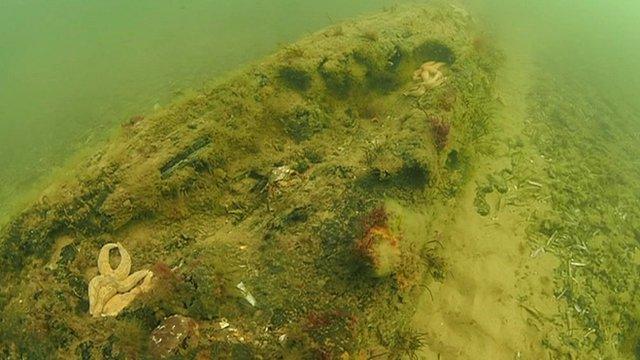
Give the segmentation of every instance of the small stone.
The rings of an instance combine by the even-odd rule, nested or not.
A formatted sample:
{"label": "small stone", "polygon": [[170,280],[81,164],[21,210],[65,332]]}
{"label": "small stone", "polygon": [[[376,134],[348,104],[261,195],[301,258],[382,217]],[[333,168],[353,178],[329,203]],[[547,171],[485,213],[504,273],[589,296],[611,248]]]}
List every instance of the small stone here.
{"label": "small stone", "polygon": [[479,215],[483,216],[487,216],[490,212],[490,206],[486,200],[484,195],[482,195],[478,194],[474,200],[474,206],[476,207],[476,211]]}
{"label": "small stone", "polygon": [[63,265],[67,265],[74,260],[78,252],[75,246],[70,244],[63,247],[60,252],[60,258],[59,263]]}
{"label": "small stone", "polygon": [[153,330],[149,343],[150,352],[154,358],[166,358],[170,356],[191,337],[197,335],[198,329],[198,325],[196,321],[191,318],[179,315],[172,315],[164,320],[160,325]]}

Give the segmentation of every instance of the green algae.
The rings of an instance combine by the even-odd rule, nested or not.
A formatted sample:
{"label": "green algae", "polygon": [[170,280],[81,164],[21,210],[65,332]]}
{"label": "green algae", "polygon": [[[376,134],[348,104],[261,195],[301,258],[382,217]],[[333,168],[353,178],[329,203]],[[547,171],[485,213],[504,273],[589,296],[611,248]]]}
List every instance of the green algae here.
{"label": "green algae", "polygon": [[[461,25],[466,20],[452,10],[426,7],[385,13],[343,25],[339,34],[329,30],[314,35],[217,85],[187,95],[139,122],[122,127],[121,134],[79,167],[75,176],[14,219],[1,233],[0,264],[7,272],[0,275],[7,284],[0,292],[3,326],[0,330],[0,354],[10,357],[30,356],[32,352],[118,359],[145,356],[147,338],[162,319],[173,314],[189,316],[199,323],[201,336],[176,354],[184,357],[228,355],[251,358],[369,357],[393,351],[411,356],[422,341],[409,327],[418,296],[436,274],[442,274],[442,262],[423,236],[432,218],[419,210],[452,199],[471,171],[477,142],[490,131],[493,74],[479,64],[500,60],[469,49],[471,30]],[[115,318],[95,319],[88,317],[85,290],[100,244],[120,240],[157,274],[158,286]],[[374,276],[355,250],[363,215],[382,202],[396,213],[392,226],[399,236],[399,259],[386,277]],[[435,55],[412,50],[426,43],[439,44],[436,52],[452,63],[446,91],[429,93],[417,99],[403,95],[414,69]],[[445,144],[437,144],[426,114],[450,119],[451,131]],[[61,237],[72,237],[74,241],[62,248],[56,271],[45,267]],[[236,286],[241,280],[257,299],[256,307],[247,302]],[[434,11],[449,15],[437,22],[420,14]],[[363,38],[360,28],[389,29]],[[25,328],[36,338],[16,338],[16,330]],[[222,317],[232,325],[234,332],[219,328]],[[327,58],[348,60],[324,66]],[[453,95],[435,102],[434,98]]]}

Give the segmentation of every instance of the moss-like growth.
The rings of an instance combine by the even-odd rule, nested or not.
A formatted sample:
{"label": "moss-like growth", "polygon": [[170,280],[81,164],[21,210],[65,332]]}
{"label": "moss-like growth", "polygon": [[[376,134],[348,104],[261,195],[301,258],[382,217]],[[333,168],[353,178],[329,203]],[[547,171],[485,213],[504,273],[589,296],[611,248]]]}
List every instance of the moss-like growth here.
{"label": "moss-like growth", "polygon": [[436,149],[440,151],[446,148],[449,142],[449,135],[451,130],[451,126],[448,120],[436,117],[430,117],[429,121],[431,125],[432,134],[436,148]]}
{"label": "moss-like growth", "polygon": [[353,59],[359,64],[366,68],[366,86],[367,90],[377,93],[386,94],[398,89],[407,79],[403,78],[401,73],[397,71],[400,64],[400,60],[403,58],[401,50],[396,47],[389,49],[381,47],[370,46],[357,49],[352,55]]}
{"label": "moss-like growth", "polygon": [[406,328],[404,329],[400,329],[395,332],[389,341],[389,348],[393,351],[391,351],[393,359],[404,359],[419,360],[418,351],[425,346],[426,335],[419,332],[413,329]]}
{"label": "moss-like growth", "polygon": [[305,148],[304,151],[304,155],[307,160],[311,163],[313,164],[317,164],[321,163],[324,159],[324,157],[322,153],[318,150],[313,148]]}
{"label": "moss-like growth", "polygon": [[460,159],[459,152],[455,149],[451,149],[447,155],[447,158],[445,163],[446,167],[450,170],[455,170],[459,169],[460,165]]}
{"label": "moss-like growth", "polygon": [[118,353],[122,355],[124,358],[129,359],[141,358],[147,351],[147,344],[150,336],[150,332],[140,326],[137,322],[131,321],[121,321],[116,324],[114,331],[115,338],[114,347]]}
{"label": "moss-like growth", "polygon": [[334,95],[343,97],[349,95],[353,90],[361,87],[364,82],[366,74],[366,68],[355,62],[349,57],[338,59],[327,59],[320,64],[318,71],[327,89]]}
{"label": "moss-like growth", "polygon": [[421,62],[432,61],[442,62],[446,64],[451,65],[456,61],[456,56],[453,50],[443,42],[436,40],[430,40],[425,42],[419,46],[414,50],[414,56],[417,60]]}
{"label": "moss-like growth", "polygon": [[249,344],[225,341],[216,341],[204,351],[201,351],[202,357],[209,359],[232,360],[250,360],[262,357],[258,356],[259,352],[255,347]]}
{"label": "moss-like growth", "polygon": [[190,266],[188,270],[184,275],[186,281],[190,286],[190,293],[193,296],[187,310],[187,315],[195,319],[199,319],[210,320],[222,316],[230,316],[237,312],[235,299],[239,299],[240,292],[234,287],[239,280],[234,275],[234,269],[226,268],[222,256],[208,255],[208,251],[200,254],[200,259]]}
{"label": "moss-like growth", "polygon": [[[480,67],[465,54],[449,71],[447,84],[417,101],[404,95],[420,59],[413,58],[413,47],[433,37],[453,37],[452,44],[469,44],[461,24],[437,23],[432,16],[417,16],[415,7],[389,16],[383,14],[345,25],[334,34],[318,33],[232,78],[145,117],[80,168],[79,175],[16,219],[0,236],[1,268],[25,272],[0,274],[8,285],[0,302],[0,357],[15,358],[145,358],[144,339],[166,318],[175,314],[194,318],[202,332],[195,345],[172,355],[183,358],[339,358],[343,356],[374,357],[380,354],[412,354],[402,351],[416,342],[390,338],[415,309],[417,293],[430,273],[442,277],[442,264],[431,254],[421,257],[424,239],[435,209],[449,211],[456,201],[441,201],[442,188],[455,180],[472,161],[476,143],[470,133],[471,124],[487,120],[486,102],[491,101],[491,77],[484,79]],[[127,242],[155,274],[154,291],[142,294],[116,318],[87,322],[85,274],[95,271],[95,258],[87,255],[87,245],[97,245],[107,233],[111,241]],[[441,154],[434,148],[431,124],[425,119],[424,112],[455,124]],[[386,214],[362,227],[363,217],[382,203]],[[65,247],[54,240],[68,232],[74,245]],[[241,280],[256,298],[256,307],[244,292],[236,287]],[[362,29],[378,29],[376,39],[362,39]],[[459,155],[445,160],[447,147],[455,145]],[[46,321],[49,328],[43,328],[43,312],[63,321]],[[278,180],[277,168],[287,169],[287,181]],[[221,316],[227,319],[231,327],[220,331]],[[41,266],[50,259],[57,263],[57,268]],[[50,256],[53,243],[60,257]],[[442,12],[454,15],[448,6]]]}
{"label": "moss-like growth", "polygon": [[376,42],[379,41],[380,37],[379,33],[375,30],[370,29],[365,31],[364,31],[361,36],[364,39],[372,42]]}
{"label": "moss-like growth", "polygon": [[71,244],[64,246],[61,250],[60,254],[60,258],[58,262],[61,266],[66,266],[76,258],[77,252],[75,245]]}
{"label": "moss-like growth", "polygon": [[93,358],[92,351],[94,347],[94,343],[93,342],[89,340],[90,341],[85,341],[81,343],[76,347],[75,351],[75,355],[76,355],[78,359],[85,360],[90,360]]}
{"label": "moss-like growth", "polygon": [[412,142],[404,143],[395,143],[387,141],[385,142],[372,142],[365,148],[364,159],[364,163],[370,170],[369,174],[362,179],[362,184],[374,188],[379,186],[399,188],[405,190],[423,190],[429,183],[430,174],[429,165],[429,160],[424,151],[417,148]]}
{"label": "moss-like growth", "polygon": [[506,181],[504,177],[500,174],[497,174],[493,175],[489,175],[487,179],[498,193],[505,194],[508,190],[508,186]]}
{"label": "moss-like growth", "polygon": [[404,163],[401,157],[389,152],[377,153],[378,147],[374,147],[367,152],[367,159],[365,160],[368,167],[370,167],[372,174],[377,180],[383,182],[392,181],[403,171]]}
{"label": "moss-like growth", "polygon": [[280,121],[286,134],[296,141],[298,142],[310,139],[312,136],[326,128],[328,124],[328,120],[327,116],[320,107],[309,105],[297,105],[280,119]]}
{"label": "moss-like growth", "polygon": [[307,161],[303,159],[303,160],[298,161],[294,166],[293,169],[294,170],[299,174],[303,174],[304,173],[309,169],[309,165]]}
{"label": "moss-like growth", "polygon": [[306,91],[310,88],[312,80],[311,75],[305,70],[300,67],[290,66],[282,66],[278,71],[278,78],[288,87],[295,90],[300,91]]}
{"label": "moss-like growth", "polygon": [[[47,329],[37,328],[31,326],[25,327],[24,318],[24,314],[18,314],[13,310],[3,309],[2,318],[0,329],[0,354],[3,358],[10,359],[48,359],[53,354],[59,345],[47,337],[42,335],[42,331]],[[60,336],[51,332],[51,336]]]}
{"label": "moss-like growth", "polygon": [[398,176],[397,180],[399,184],[408,187],[419,189],[423,189],[428,184],[429,180],[429,171],[427,165],[420,161],[412,158],[407,158],[409,159],[405,159],[405,163],[401,171]]}

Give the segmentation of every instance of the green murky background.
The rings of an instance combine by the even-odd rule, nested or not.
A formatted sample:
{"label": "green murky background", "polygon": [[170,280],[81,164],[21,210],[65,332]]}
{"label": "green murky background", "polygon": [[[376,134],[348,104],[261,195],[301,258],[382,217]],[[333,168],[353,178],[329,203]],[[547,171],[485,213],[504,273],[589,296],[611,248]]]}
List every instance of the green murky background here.
{"label": "green murky background", "polygon": [[[242,69],[278,48],[337,21],[410,1],[213,0],[68,1],[8,0],[0,2],[0,226],[84,154],[91,151],[130,118],[151,112],[155,106],[166,106],[173,98],[233,71]],[[533,80],[542,79],[528,91],[533,104],[525,115],[523,132],[539,143],[535,144],[549,159],[550,196],[560,217],[558,229],[567,235],[555,244],[560,265],[554,266],[554,293],[546,297],[560,301],[571,311],[578,305],[593,312],[573,314],[584,322],[581,334],[569,327],[568,332],[578,340],[565,341],[579,352],[587,344],[607,354],[607,344],[597,342],[608,334],[622,334],[615,352],[629,355],[640,347],[640,335],[630,327],[640,319],[640,310],[633,308],[637,273],[640,268],[640,232],[632,204],[637,199],[639,163],[633,156],[639,152],[640,128],[637,94],[640,89],[640,3],[633,1],[545,1],[469,0],[464,3],[478,19],[478,25],[497,38],[509,61],[507,76],[534,69]],[[608,319],[608,313],[622,314],[620,324]],[[571,273],[574,259],[582,260],[576,264],[585,273]],[[526,260],[533,257],[526,248],[520,255]],[[544,139],[545,127],[552,128],[550,139]],[[588,248],[585,255],[576,249],[576,244]],[[572,287],[577,278],[585,285]],[[545,219],[532,219],[543,224]]]}
{"label": "green murky background", "polygon": [[[271,52],[279,46],[336,21],[403,2],[379,0],[356,1],[244,0],[230,2],[217,0],[151,1],[81,1],[5,0],[0,6],[0,220],[13,212],[41,180],[63,164],[72,154],[107,136],[115,126],[133,116],[150,111],[155,104],[163,105],[186,89],[194,87]],[[613,101],[635,104],[637,91],[640,87],[640,49],[636,45],[640,40],[640,5],[632,1],[545,1],[527,2],[472,0],[468,4],[496,34],[516,47],[532,48],[545,71],[571,76],[598,84]]]}
{"label": "green murky background", "polygon": [[163,105],[186,89],[195,87],[272,52],[277,48],[335,21],[390,5],[390,1],[268,1],[240,0],[232,2],[217,0],[158,1],[154,0],[128,1],[29,1],[7,0],[0,3],[0,220],[17,207],[37,183],[77,151],[108,135],[113,127],[135,115],[147,113],[157,104]]}

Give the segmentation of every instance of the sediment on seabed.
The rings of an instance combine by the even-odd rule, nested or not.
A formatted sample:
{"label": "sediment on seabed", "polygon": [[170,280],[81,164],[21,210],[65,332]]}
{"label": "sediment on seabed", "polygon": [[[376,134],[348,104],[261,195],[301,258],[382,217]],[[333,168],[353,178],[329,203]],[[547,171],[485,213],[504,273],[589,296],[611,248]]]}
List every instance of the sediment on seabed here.
{"label": "sediment on seabed", "polygon": [[[467,182],[478,157],[490,150],[482,141],[491,130],[493,82],[501,57],[477,31],[470,16],[459,7],[402,7],[330,27],[297,42],[221,82],[176,100],[172,105],[123,124],[119,135],[74,170],[74,179],[50,186],[38,201],[12,220],[0,237],[0,265],[3,269],[0,293],[0,353],[5,358],[131,358],[167,356],[214,358],[359,358],[411,356],[424,344],[422,335],[410,325],[418,296],[434,278],[442,278],[445,264],[437,249],[448,246],[430,227],[437,214],[455,208],[460,188]],[[99,249],[106,243],[120,243],[133,255],[133,268],[153,271],[153,290],[140,295],[115,317],[90,317],[87,290],[89,281],[99,273],[96,264]],[[184,326],[181,338],[161,330],[169,323]]]}

